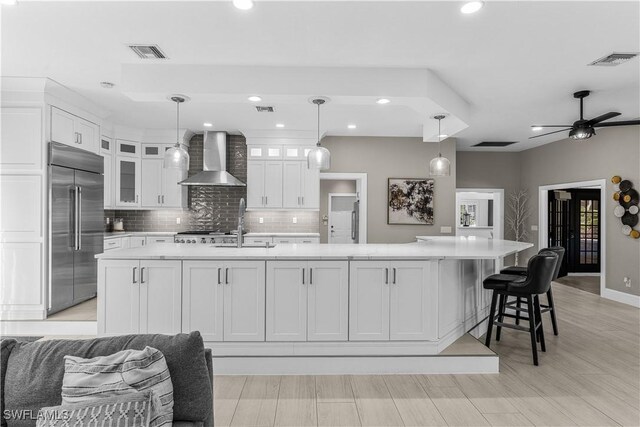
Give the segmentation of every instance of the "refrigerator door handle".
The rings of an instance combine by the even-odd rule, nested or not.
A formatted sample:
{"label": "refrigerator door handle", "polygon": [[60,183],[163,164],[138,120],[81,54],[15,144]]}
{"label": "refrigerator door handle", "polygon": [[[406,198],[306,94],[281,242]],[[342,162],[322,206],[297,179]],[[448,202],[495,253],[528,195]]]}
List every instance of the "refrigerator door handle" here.
{"label": "refrigerator door handle", "polygon": [[73,229],[73,250],[77,251],[79,244],[79,195],[78,186],[74,186],[73,196],[74,200],[74,206]]}
{"label": "refrigerator door handle", "polygon": [[356,214],[355,210],[351,212],[351,239],[355,241],[356,237]]}
{"label": "refrigerator door handle", "polygon": [[82,191],[82,186],[77,186],[78,199],[77,205],[78,205],[77,228],[77,249],[79,252],[82,248]]}

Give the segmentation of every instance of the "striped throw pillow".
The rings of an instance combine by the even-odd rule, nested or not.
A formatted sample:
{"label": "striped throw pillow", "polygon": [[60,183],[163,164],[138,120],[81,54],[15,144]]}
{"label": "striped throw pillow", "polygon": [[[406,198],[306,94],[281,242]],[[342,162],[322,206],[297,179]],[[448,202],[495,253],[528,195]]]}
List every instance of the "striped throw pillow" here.
{"label": "striped throw pillow", "polygon": [[84,402],[98,398],[112,397],[133,392],[139,392],[148,391],[152,392],[151,416],[150,427],[171,426],[173,418],[173,387],[165,358],[159,350],[148,346],[143,350],[126,350],[110,355],[88,359],[71,356],[65,356],[65,369],[62,388],[62,405]]}

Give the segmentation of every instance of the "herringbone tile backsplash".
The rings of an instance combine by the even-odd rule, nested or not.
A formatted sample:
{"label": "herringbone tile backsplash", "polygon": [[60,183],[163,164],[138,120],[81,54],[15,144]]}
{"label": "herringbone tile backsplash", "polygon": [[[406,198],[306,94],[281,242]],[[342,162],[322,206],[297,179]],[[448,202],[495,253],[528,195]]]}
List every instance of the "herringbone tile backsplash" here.
{"label": "herringbone tile backsplash", "polygon": [[[228,231],[237,228],[237,216],[240,199],[246,196],[246,187],[189,186],[188,209],[182,210],[175,209],[157,210],[105,210],[105,218],[123,218],[125,229],[129,231],[141,231],[146,232],[161,231],[216,230]],[[318,212],[294,211],[268,211],[264,212],[247,212],[245,219],[248,232],[319,232]],[[247,162],[246,143],[243,136],[227,135],[227,171],[245,183],[247,179]],[[203,170],[203,135],[194,135],[191,140],[189,149],[190,159],[189,177]],[[176,218],[180,218],[180,225],[176,224]],[[263,218],[263,223],[259,223],[259,218]],[[297,223],[292,223],[295,216]]]}

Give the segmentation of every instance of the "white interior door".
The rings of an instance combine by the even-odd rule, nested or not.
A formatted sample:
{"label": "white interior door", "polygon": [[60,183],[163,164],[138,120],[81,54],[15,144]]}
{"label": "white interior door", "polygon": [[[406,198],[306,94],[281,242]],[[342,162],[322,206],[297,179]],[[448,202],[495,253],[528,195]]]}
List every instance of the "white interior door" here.
{"label": "white interior door", "polygon": [[359,225],[354,223],[354,204],[357,200],[357,195],[353,193],[329,193],[328,226],[328,243],[341,244],[354,244],[354,228]]}

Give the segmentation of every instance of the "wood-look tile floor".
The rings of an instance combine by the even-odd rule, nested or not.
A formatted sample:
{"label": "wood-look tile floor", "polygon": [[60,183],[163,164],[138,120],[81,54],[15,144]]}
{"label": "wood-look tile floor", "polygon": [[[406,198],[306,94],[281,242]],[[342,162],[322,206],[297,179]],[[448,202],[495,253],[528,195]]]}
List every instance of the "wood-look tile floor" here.
{"label": "wood-look tile floor", "polygon": [[51,321],[97,321],[97,298],[93,298],[79,304],[48,316],[46,320]]}
{"label": "wood-look tile floor", "polygon": [[526,333],[504,329],[500,343],[492,343],[492,349],[500,355],[500,374],[484,375],[396,375],[374,376],[216,376],[214,383],[215,426],[466,426],[640,426],[640,310],[573,288],[556,284],[554,290],[559,320],[559,336],[553,336],[548,316],[544,314],[547,349],[547,353],[540,353],[540,367],[532,364],[529,337]]}

